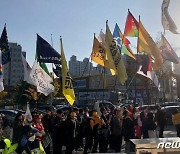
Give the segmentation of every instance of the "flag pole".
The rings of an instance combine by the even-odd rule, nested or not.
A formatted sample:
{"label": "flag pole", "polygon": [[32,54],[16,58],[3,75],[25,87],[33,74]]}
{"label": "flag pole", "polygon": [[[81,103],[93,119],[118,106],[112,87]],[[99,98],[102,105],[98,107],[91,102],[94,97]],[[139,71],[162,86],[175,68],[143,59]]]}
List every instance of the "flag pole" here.
{"label": "flag pole", "polygon": [[[126,87],[126,91],[125,89],[124,96],[125,96],[128,90],[130,85],[134,79],[134,78],[136,74],[135,74],[132,79],[129,83],[128,85],[128,78],[125,85]],[[124,36],[126,27],[127,19],[126,20],[124,28],[123,36],[120,49],[122,50],[122,45],[124,41]],[[128,10],[128,12],[127,17],[129,13],[129,8]],[[121,51],[120,50],[120,52],[121,52]],[[126,98],[125,97],[125,99],[126,99]]]}
{"label": "flag pole", "polygon": [[[52,35],[54,34],[51,34],[51,45],[53,48],[53,40]],[[52,72],[53,70],[53,62],[52,64]],[[54,77],[53,73],[52,76]]]}
{"label": "flag pole", "polygon": [[[51,93],[50,96],[50,106],[52,106],[53,102],[53,93]],[[53,48],[53,40],[52,35],[54,34],[51,34],[51,45]],[[52,74],[51,75],[54,80],[53,66],[53,62],[52,65]]]}
{"label": "flag pole", "polygon": [[[132,78],[130,82],[129,83],[128,85],[128,80],[127,78],[126,85],[126,89],[124,93],[124,96],[126,94],[130,86],[134,79],[135,79],[135,98],[136,96],[136,73],[135,73]],[[123,36],[121,45],[121,49],[122,49],[122,45],[124,41],[125,36],[124,35],[125,35],[125,31],[126,27],[127,19],[126,20],[124,30]],[[137,69],[137,58],[136,59],[136,71]],[[131,14],[130,10],[128,8],[128,14],[127,15],[130,13]],[[137,52],[137,56],[136,57],[138,57],[138,50]],[[138,35],[139,37],[139,32]],[[138,29],[138,31],[139,31],[139,30]]]}

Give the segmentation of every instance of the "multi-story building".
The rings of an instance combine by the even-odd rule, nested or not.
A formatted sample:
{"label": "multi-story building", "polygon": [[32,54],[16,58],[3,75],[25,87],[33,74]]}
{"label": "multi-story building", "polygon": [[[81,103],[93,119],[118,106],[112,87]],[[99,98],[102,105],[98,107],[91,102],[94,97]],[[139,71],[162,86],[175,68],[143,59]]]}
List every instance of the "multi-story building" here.
{"label": "multi-story building", "polygon": [[21,45],[20,45],[16,43],[9,43],[10,51],[11,61],[3,66],[3,75],[4,85],[7,86],[14,86],[20,83],[21,80],[23,80],[24,74],[24,69],[22,60],[21,56],[21,52],[26,58],[26,52],[22,52],[22,48]]}
{"label": "multi-story building", "polygon": [[75,55],[74,55],[70,58],[69,65],[69,71],[71,76],[80,76],[80,61],[77,61],[77,59]]}
{"label": "multi-story building", "polygon": [[[178,64],[174,64],[174,72],[176,76],[177,84],[177,94],[179,99],[180,97],[180,63]],[[180,56],[179,59],[180,61]]]}
{"label": "multi-story building", "polygon": [[160,70],[161,72],[159,76],[160,83],[161,87],[160,96],[162,98],[166,101],[175,101],[173,100],[177,99],[177,78],[175,74],[176,72],[173,68],[173,67],[175,64],[169,61],[165,61],[162,69]]}
{"label": "multi-story building", "polygon": [[99,65],[98,65],[95,67],[93,67],[93,65],[89,60],[88,58],[84,58],[83,61],[78,61],[75,55],[74,55],[70,58],[69,65],[69,71],[72,77],[79,77],[91,75],[96,75],[104,73],[106,74],[110,74],[110,73],[109,69],[103,67]]}

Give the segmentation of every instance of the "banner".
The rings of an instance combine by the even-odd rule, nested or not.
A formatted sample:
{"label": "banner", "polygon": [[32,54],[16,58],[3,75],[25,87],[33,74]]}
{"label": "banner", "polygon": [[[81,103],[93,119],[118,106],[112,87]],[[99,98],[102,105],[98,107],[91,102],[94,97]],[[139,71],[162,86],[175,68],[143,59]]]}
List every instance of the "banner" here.
{"label": "banner", "polygon": [[109,61],[109,65],[111,69],[110,70],[112,75],[118,75],[120,81],[123,86],[128,77],[127,74],[123,59],[121,55],[116,46],[116,42],[114,40],[109,28],[108,24],[106,22],[106,31],[105,40],[107,56],[107,60]]}
{"label": "banner", "polygon": [[163,65],[163,61],[160,50],[157,46],[156,44],[151,37],[144,27],[141,21],[139,21],[139,31],[138,40],[138,44],[137,48],[138,52],[142,52],[147,53],[147,54],[152,56],[153,58],[154,56],[153,70],[157,70],[161,68]]}
{"label": "banner", "polygon": [[139,71],[138,69],[137,73],[145,77],[150,79],[150,81],[151,79],[154,84],[158,89],[160,92],[160,84],[157,77],[155,72],[153,71],[147,71],[147,74],[144,74],[142,70],[142,66],[140,66]]}
{"label": "banner", "polygon": [[24,81],[25,81],[30,84],[34,85],[34,84],[31,79],[30,76],[31,68],[23,55],[22,53],[21,56],[24,68]]}
{"label": "banner", "polygon": [[73,89],[72,79],[69,73],[66,60],[65,58],[63,46],[62,42],[62,38],[60,41],[61,45],[61,49],[62,65],[62,90],[65,97],[69,103],[70,105],[74,105],[73,104],[75,100],[74,87]]}
{"label": "banner", "polygon": [[37,33],[37,44],[36,51],[38,59],[38,62],[49,63],[60,64],[61,58],[59,53],[45,40],[40,36]]}
{"label": "banner", "polygon": [[175,34],[178,34],[176,25],[175,24],[173,20],[169,14],[168,9],[170,1],[171,0],[163,0],[162,7],[162,25],[164,29],[164,30],[168,30]]}
{"label": "banner", "polygon": [[99,42],[95,36],[94,35],[94,40],[92,52],[91,57],[92,61],[93,61],[102,66],[105,67],[109,68],[108,61],[106,59],[106,51],[103,45]]}
{"label": "banner", "polygon": [[176,64],[179,64],[179,58],[176,53],[167,40],[164,36],[165,35],[162,35],[161,40],[161,41],[158,45],[161,51],[162,56],[164,60],[167,60],[172,62]]}
{"label": "banner", "polygon": [[25,125],[27,124],[31,124],[29,123],[32,122],[33,118],[32,120],[32,116],[29,108],[29,104],[27,103],[26,113],[25,113],[24,117],[24,121]]}
{"label": "banner", "polygon": [[34,84],[37,88],[37,92],[43,93],[46,97],[47,96],[51,93],[54,92],[54,86],[50,83],[53,83],[53,79],[40,67],[38,62],[36,61],[38,60],[36,60],[30,73],[30,79],[32,80],[33,86]]}

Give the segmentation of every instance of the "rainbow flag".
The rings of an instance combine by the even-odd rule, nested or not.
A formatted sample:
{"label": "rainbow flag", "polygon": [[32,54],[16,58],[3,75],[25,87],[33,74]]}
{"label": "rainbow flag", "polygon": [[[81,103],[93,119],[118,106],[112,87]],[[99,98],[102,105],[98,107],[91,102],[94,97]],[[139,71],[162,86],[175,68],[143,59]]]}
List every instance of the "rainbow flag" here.
{"label": "rainbow flag", "polygon": [[136,19],[134,17],[128,9],[128,16],[127,16],[125,28],[124,33],[125,36],[138,37],[138,23]]}

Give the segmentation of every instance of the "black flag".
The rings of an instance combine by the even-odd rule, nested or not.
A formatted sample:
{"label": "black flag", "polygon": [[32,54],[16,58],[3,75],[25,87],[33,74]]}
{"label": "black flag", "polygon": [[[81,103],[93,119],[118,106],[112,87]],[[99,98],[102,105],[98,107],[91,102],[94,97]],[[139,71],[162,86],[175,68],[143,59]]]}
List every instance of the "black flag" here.
{"label": "black flag", "polygon": [[3,31],[1,35],[0,42],[0,49],[2,53],[2,63],[3,65],[7,63],[11,60],[10,55],[10,51],[9,47],[7,33],[6,26],[5,24]]}
{"label": "black flag", "polygon": [[36,48],[37,57],[39,62],[48,63],[60,64],[61,58],[60,54],[45,40],[40,36],[37,33],[37,50]]}

